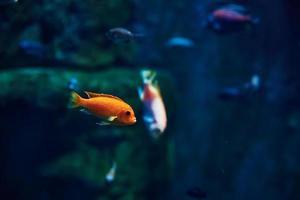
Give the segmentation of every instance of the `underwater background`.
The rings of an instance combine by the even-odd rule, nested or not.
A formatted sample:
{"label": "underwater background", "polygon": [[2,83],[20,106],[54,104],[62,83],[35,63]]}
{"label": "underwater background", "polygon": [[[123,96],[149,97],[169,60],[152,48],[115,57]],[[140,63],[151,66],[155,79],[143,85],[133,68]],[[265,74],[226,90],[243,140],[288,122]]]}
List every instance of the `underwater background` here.
{"label": "underwater background", "polygon": [[[0,200],[20,199],[25,200],[116,200],[168,200],[208,199],[213,200],[300,200],[300,81],[299,77],[300,41],[300,2],[296,0],[225,0],[221,1],[201,0],[28,0],[1,0],[0,5],[0,106],[1,113],[0,132]],[[69,95],[74,90],[83,95],[87,91],[116,95],[132,106],[138,122],[131,126],[98,126],[99,118],[68,108]],[[153,138],[144,122],[144,104],[139,97],[137,88],[144,84],[140,73],[144,69],[156,70],[161,95],[167,112],[167,128],[159,138]],[[126,41],[117,41],[106,34],[115,27],[121,27],[128,31]],[[107,180],[107,173],[111,170],[113,163],[117,165],[113,180]]]}

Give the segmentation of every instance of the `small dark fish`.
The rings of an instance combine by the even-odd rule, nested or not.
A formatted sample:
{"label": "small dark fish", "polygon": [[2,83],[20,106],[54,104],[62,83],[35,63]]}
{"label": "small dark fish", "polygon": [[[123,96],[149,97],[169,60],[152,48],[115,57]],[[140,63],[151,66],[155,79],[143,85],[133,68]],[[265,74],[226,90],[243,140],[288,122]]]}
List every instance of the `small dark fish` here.
{"label": "small dark fish", "polygon": [[195,188],[188,189],[186,192],[187,195],[192,198],[198,199],[202,199],[207,198],[207,193],[198,187],[193,187]]}
{"label": "small dark fish", "polygon": [[259,20],[251,15],[249,14],[248,9],[240,5],[233,4],[229,4],[215,9],[210,13],[208,17],[207,16],[206,26],[214,31],[219,33],[232,32],[242,30],[248,25],[254,25],[258,24]]}
{"label": "small dark fish", "polygon": [[19,1],[17,0],[0,0],[0,5],[4,5],[17,3]]}
{"label": "small dark fish", "polygon": [[143,35],[137,34],[135,34],[128,30],[123,28],[112,28],[114,29],[110,29],[106,34],[106,35],[108,38],[116,43],[128,43],[133,40],[137,37],[141,37]]}
{"label": "small dark fish", "polygon": [[245,98],[245,94],[243,94],[242,90],[238,88],[232,87],[227,87],[223,89],[218,95],[219,99],[226,101],[231,100],[243,100]]}
{"label": "small dark fish", "polygon": [[21,40],[19,43],[19,47],[25,54],[36,57],[41,58],[45,57],[47,53],[47,49],[46,46],[41,43],[37,41],[29,40]]}
{"label": "small dark fish", "polygon": [[256,94],[262,90],[261,78],[260,77],[258,74],[253,74],[250,80],[250,81],[238,87],[225,87],[218,95],[219,99],[224,100],[245,100],[255,94]]}

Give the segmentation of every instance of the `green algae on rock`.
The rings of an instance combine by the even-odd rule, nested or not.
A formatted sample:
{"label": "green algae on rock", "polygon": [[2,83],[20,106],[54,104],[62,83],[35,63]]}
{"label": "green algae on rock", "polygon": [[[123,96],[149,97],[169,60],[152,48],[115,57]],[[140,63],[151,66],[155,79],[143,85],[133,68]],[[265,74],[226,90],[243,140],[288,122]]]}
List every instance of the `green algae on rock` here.
{"label": "green algae on rock", "polygon": [[[6,70],[0,71],[0,83],[1,87],[0,94],[1,99],[0,103],[5,104],[11,99],[19,99],[27,101],[28,103],[43,107],[47,109],[51,109],[65,107],[68,100],[70,90],[68,89],[68,85],[71,79],[76,78],[82,91],[91,91],[116,95],[136,106],[141,106],[137,94],[137,88],[141,83],[138,71],[134,71],[125,69],[114,69],[102,71],[90,72],[74,71],[56,67],[56,69],[34,68],[26,68]],[[161,77],[162,85],[162,90],[167,92],[172,90],[166,88],[171,86],[172,78],[166,73],[162,73]]]}
{"label": "green algae on rock", "polygon": [[128,25],[133,14],[133,2],[130,0],[112,0],[108,1],[88,0],[84,1],[76,0],[62,0],[42,1],[38,2],[31,0],[20,2],[9,9],[1,10],[2,24],[1,22],[0,45],[6,47],[0,50],[1,67],[9,66],[15,66],[34,65],[37,61],[32,57],[21,54],[19,45],[22,40],[28,40],[40,43],[46,46],[48,51],[38,62],[38,64],[45,65],[49,65],[49,62],[59,62],[71,65],[75,68],[78,66],[88,68],[101,68],[106,65],[114,65],[119,58],[125,63],[130,64],[135,53],[136,45],[132,44],[126,45],[126,51],[121,51],[108,41],[105,34],[109,28],[122,25]]}

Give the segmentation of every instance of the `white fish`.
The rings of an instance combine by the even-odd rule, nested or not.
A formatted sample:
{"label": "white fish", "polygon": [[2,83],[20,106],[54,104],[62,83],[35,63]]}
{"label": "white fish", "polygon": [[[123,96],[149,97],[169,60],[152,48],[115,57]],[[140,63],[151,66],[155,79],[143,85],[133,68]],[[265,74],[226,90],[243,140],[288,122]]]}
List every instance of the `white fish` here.
{"label": "white fish", "polygon": [[156,138],[162,134],[165,130],[167,126],[167,118],[165,106],[158,85],[157,81],[154,81],[156,76],[156,72],[149,70],[143,70],[142,69],[141,74],[143,81],[143,87],[138,88],[139,96],[144,105],[144,121],[150,132],[152,136]]}

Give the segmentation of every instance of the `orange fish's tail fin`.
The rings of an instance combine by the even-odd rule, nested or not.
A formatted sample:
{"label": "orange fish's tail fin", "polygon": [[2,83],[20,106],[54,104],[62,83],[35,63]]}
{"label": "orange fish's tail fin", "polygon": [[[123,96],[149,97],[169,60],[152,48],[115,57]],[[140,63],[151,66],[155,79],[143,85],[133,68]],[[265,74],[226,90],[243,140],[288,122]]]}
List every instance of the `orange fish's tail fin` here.
{"label": "orange fish's tail fin", "polygon": [[80,102],[82,98],[75,92],[71,92],[70,99],[68,106],[70,108],[75,108],[80,106]]}

